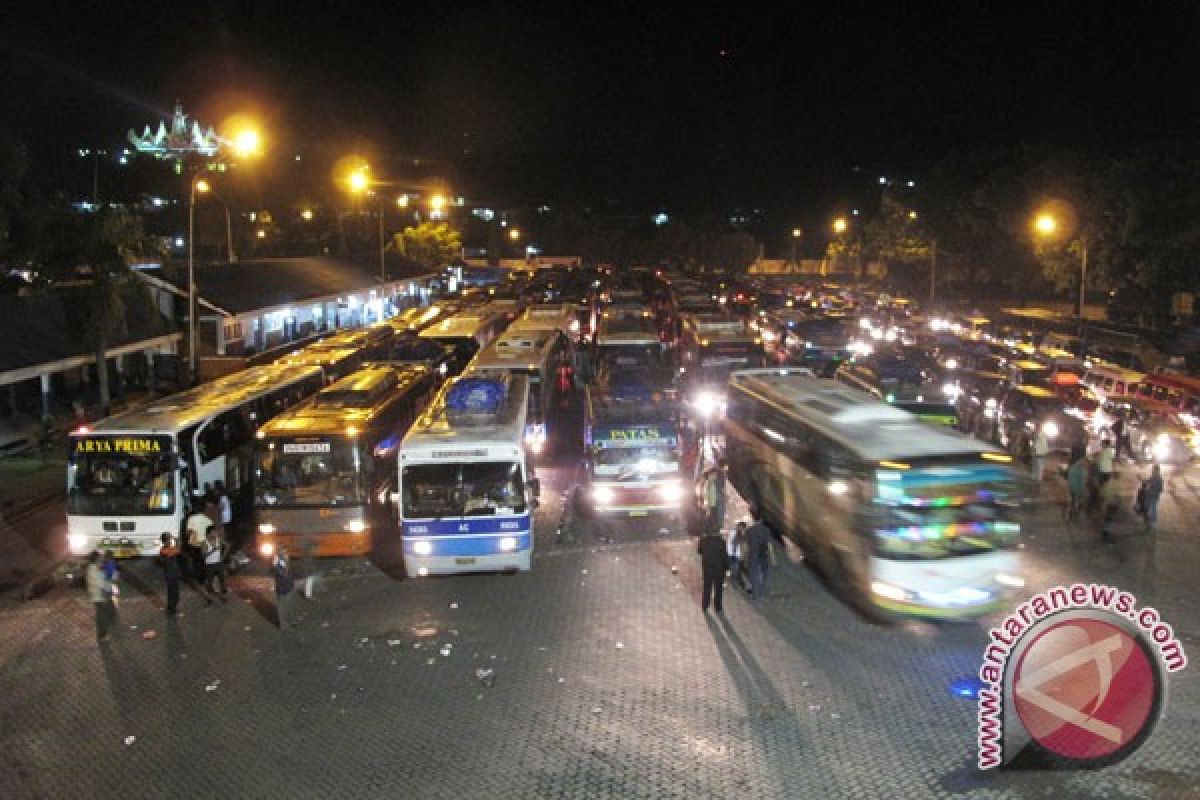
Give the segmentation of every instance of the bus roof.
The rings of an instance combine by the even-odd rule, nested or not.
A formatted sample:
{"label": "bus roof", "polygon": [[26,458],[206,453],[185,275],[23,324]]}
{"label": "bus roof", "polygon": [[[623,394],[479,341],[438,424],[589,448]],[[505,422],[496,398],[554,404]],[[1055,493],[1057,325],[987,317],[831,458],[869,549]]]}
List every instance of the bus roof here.
{"label": "bus roof", "polygon": [[264,424],[257,433],[257,437],[296,436],[346,432],[347,427],[368,424],[385,409],[395,397],[420,388],[424,380],[431,374],[427,367],[414,365],[393,366],[376,364],[362,368],[329,386],[301,405],[287,411]]}
{"label": "bus roof", "polygon": [[149,405],[106,418],[90,426],[92,433],[110,433],[132,431],[175,433],[279,388],[308,379],[322,377],[322,372],[318,367],[272,364],[249,368],[186,391],[162,398]]}
{"label": "bus roof", "polygon": [[548,365],[547,361],[555,345],[554,334],[547,331],[533,331],[523,334],[509,331],[476,354],[469,366],[481,369],[493,368],[511,370],[539,370]]}
{"label": "bus roof", "polygon": [[439,321],[422,330],[419,335],[425,338],[473,338],[484,328],[494,322],[499,315],[494,312],[483,312],[477,311],[458,314]]}
{"label": "bus roof", "polygon": [[[412,425],[401,446],[401,461],[408,457],[436,461],[443,458],[447,463],[457,463],[474,458],[481,460],[499,457],[517,457],[523,447],[529,388],[527,376],[494,370],[469,368],[463,374],[443,385],[430,407]],[[454,385],[467,378],[488,378],[503,382],[507,386],[504,400],[499,410],[490,420],[465,422],[456,421],[447,411],[446,397]]]}
{"label": "bus roof", "polygon": [[921,422],[915,415],[877,400],[865,393],[848,388],[832,380],[814,378],[785,369],[735,370],[730,379],[732,388],[758,398],[791,417],[834,438],[864,459],[878,461],[948,455],[975,455],[987,452],[996,452],[994,448],[955,432]]}

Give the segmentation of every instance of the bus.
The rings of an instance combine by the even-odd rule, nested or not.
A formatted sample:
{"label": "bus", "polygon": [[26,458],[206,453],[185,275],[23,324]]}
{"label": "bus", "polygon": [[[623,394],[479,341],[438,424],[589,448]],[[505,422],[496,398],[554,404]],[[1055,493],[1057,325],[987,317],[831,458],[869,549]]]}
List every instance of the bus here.
{"label": "bus", "polygon": [[1156,371],[1145,375],[1138,387],[1137,396],[1151,400],[1178,414],[1182,420],[1194,429],[1200,427],[1200,379],[1169,371]]}
{"label": "bus", "polygon": [[95,549],[112,549],[118,558],[157,554],[163,532],[179,537],[191,508],[199,503],[206,488],[222,480],[240,512],[250,501],[252,447],[256,427],[320,390],[324,375],[317,367],[268,365],[248,369],[78,429],[70,434],[66,481],[68,546],[73,555],[84,555]]}
{"label": "bus", "polygon": [[419,336],[453,348],[453,354],[448,363],[448,373],[455,376],[464,369],[477,352],[488,345],[507,326],[507,321],[503,315],[488,312],[484,309],[457,314],[438,321],[421,331]]}
{"label": "bus", "polygon": [[532,471],[524,444],[529,385],[528,376],[496,371],[470,369],[441,388],[431,406],[413,425],[401,444],[398,460],[399,510],[403,559],[409,577],[480,571],[526,571],[531,568],[534,543],[532,517],[540,486]]}
{"label": "bus", "polygon": [[1009,591],[1023,585],[1017,556],[1020,528],[1015,516],[1021,484],[1009,456],[953,430],[921,424],[913,415],[831,381],[794,374],[786,369],[736,371],[731,377],[727,414],[723,420],[730,477],[736,488],[759,510],[768,525],[797,542],[835,588],[873,611],[886,615],[945,617],[975,616],[1005,603]]}
{"label": "bus", "polygon": [[609,384],[618,376],[632,372],[653,389],[674,391],[674,369],[666,347],[661,341],[657,327],[649,311],[628,311],[623,309],[611,308],[601,314],[592,346],[590,377],[602,384]]}
{"label": "bus", "polygon": [[311,346],[278,359],[275,363],[283,366],[306,367],[315,367],[320,369],[327,384],[331,383],[349,374],[358,368],[365,361],[362,352],[357,348],[352,347],[332,349],[328,348],[315,349]]}
{"label": "bus", "polygon": [[477,369],[498,370],[527,376],[529,384],[529,403],[526,418],[526,444],[534,455],[540,455],[545,448],[549,433],[549,412],[553,399],[557,397],[556,371],[561,359],[571,360],[570,344],[565,334],[559,331],[519,331],[514,333],[510,329],[475,356],[470,366]]}
{"label": "bus", "polygon": [[575,307],[571,304],[536,304],[526,309],[522,316],[510,325],[507,332],[558,331],[569,337],[575,338],[579,333],[581,325]]}
{"label": "bus", "polygon": [[395,456],[404,433],[435,393],[439,380],[427,367],[371,364],[318,392],[311,400],[272,419],[256,432],[254,471],[254,510],[258,552],[269,559],[282,544],[295,551],[300,545],[319,556],[354,556],[370,552],[373,532],[390,526],[390,499],[395,487]]}

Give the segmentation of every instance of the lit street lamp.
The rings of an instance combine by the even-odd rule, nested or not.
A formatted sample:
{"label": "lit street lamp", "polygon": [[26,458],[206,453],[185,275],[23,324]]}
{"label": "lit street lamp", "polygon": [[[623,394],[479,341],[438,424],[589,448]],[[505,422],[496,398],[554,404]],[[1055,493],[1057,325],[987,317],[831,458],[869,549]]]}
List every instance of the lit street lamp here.
{"label": "lit street lamp", "polygon": [[206,179],[197,177],[190,182],[189,199],[188,260],[188,287],[189,308],[188,315],[189,337],[189,375],[192,382],[196,383],[197,355],[196,330],[196,287],[194,265],[194,215],[196,196],[197,192],[204,194],[212,188]]}
{"label": "lit street lamp", "polygon": [[803,234],[803,230],[798,227],[792,230],[791,235],[791,260],[793,265],[797,265],[798,244]]}
{"label": "lit street lamp", "polygon": [[[1036,234],[1044,239],[1051,239],[1058,235],[1061,227],[1059,220],[1054,214],[1048,211],[1044,211],[1037,214],[1033,221],[1033,228]],[[1088,259],[1088,245],[1086,237],[1081,235],[1078,240],[1080,245],[1081,255],[1079,287],[1077,306],[1077,313],[1081,321],[1084,316]]]}

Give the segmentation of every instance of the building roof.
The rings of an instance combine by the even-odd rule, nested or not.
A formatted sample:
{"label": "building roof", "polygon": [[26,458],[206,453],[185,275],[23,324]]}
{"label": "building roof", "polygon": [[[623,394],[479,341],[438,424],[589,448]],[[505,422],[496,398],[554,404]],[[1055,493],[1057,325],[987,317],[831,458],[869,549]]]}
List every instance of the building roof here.
{"label": "building roof", "polygon": [[[372,268],[344,259],[329,257],[301,257],[297,258],[270,258],[243,260],[232,264],[198,265],[195,269],[198,295],[213,306],[234,314],[273,308],[374,288],[379,285],[378,264]],[[411,270],[406,271],[389,262],[388,268],[389,280],[396,281],[424,277]],[[176,282],[176,287],[186,292],[186,283]]]}
{"label": "building roof", "polygon": [[[94,349],[87,335],[87,316],[89,305],[89,287],[71,287],[26,296],[0,295],[0,337],[4,344],[0,349],[0,374],[17,371],[80,357],[89,358],[94,356]],[[108,344],[109,351],[137,343],[177,334],[175,326],[159,314],[151,301],[137,290],[132,288],[122,293],[125,309],[122,328],[112,335]]]}

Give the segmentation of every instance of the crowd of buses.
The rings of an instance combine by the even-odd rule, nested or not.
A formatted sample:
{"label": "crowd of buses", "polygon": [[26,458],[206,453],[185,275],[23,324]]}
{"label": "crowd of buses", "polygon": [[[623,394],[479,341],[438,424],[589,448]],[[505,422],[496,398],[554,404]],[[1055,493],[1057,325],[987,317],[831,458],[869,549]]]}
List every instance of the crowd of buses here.
{"label": "crowd of buses", "polygon": [[520,285],[492,287],[403,313],[369,328],[339,332],[266,366],[254,367],[73,432],[67,478],[68,545],[78,555],[99,547],[127,557],[155,553],[162,533],[178,536],[190,510],[218,480],[232,496],[253,550],[265,558],[283,546],[320,555],[365,555],[384,540],[399,544],[408,575],[530,569],[539,483],[535,468],[557,433],[552,408],[572,388],[583,387],[585,485],[578,496],[582,511],[619,515],[685,511],[704,452],[725,457],[732,482],[775,530],[803,545],[810,561],[846,592],[877,609],[938,616],[971,615],[994,607],[1022,582],[1017,553],[1024,459],[1039,428],[1065,449],[1086,446],[1120,414],[1129,420],[1136,455],[1159,461],[1192,457],[1200,382],[1179,373],[1111,363],[1070,337],[1052,333],[1033,337],[978,316],[930,317],[902,298],[831,287],[699,280],[657,269],[547,271]]}

